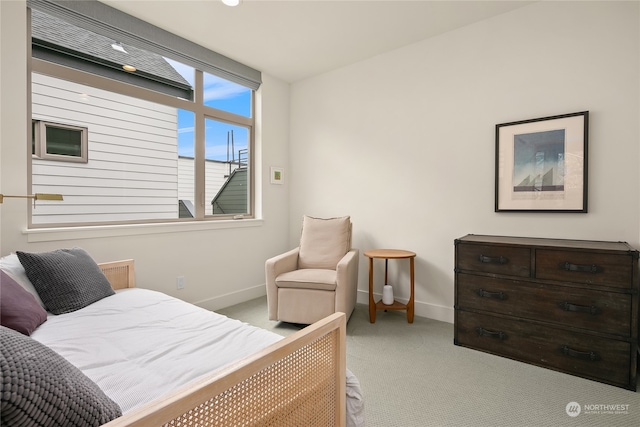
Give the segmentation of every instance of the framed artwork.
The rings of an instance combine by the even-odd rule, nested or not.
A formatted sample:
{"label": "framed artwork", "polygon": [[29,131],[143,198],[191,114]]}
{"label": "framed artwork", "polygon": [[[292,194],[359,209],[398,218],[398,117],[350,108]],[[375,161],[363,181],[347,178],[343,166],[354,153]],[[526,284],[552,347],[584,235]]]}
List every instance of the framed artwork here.
{"label": "framed artwork", "polygon": [[283,169],[279,167],[271,167],[271,171],[270,180],[271,184],[283,184]]}
{"label": "framed artwork", "polygon": [[500,124],[496,125],[495,192],[495,212],[521,211],[528,212],[587,212],[587,183],[588,111]]}

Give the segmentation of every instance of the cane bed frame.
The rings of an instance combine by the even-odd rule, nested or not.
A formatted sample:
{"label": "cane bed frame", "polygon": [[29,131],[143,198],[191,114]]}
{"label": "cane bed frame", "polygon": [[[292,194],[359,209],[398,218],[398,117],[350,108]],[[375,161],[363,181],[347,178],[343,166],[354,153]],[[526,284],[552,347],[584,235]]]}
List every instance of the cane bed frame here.
{"label": "cane bed frame", "polygon": [[[146,427],[165,426],[177,427],[196,426],[202,427],[217,426],[319,426],[344,426],[346,422],[346,322],[344,313],[336,313],[285,338],[256,353],[177,390],[169,395],[151,402],[108,423],[104,427],[142,426]],[[115,290],[134,287],[134,260],[126,260],[98,264]]]}

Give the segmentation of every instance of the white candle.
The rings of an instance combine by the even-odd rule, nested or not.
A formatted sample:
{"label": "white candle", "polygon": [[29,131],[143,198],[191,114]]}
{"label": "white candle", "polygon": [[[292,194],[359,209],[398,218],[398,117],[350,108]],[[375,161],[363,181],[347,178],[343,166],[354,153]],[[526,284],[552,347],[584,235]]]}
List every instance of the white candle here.
{"label": "white candle", "polygon": [[391,285],[384,285],[383,290],[383,295],[382,300],[383,304],[388,305],[392,305],[394,301],[393,293],[393,289]]}

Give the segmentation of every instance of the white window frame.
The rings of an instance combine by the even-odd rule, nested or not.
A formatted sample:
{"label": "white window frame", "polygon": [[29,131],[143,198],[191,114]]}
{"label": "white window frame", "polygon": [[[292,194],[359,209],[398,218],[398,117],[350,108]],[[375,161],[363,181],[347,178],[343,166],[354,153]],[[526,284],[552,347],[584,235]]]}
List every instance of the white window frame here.
{"label": "white window frame", "polygon": [[[35,142],[34,146],[35,150],[34,157],[39,159],[69,162],[88,163],[88,128],[79,126],[57,123],[35,119],[32,119],[36,126],[32,126],[35,132],[33,136]],[[81,152],[80,156],[62,155],[52,154],[47,151],[47,147],[46,130],[48,127],[53,128],[65,129],[79,131],[81,135]]]}

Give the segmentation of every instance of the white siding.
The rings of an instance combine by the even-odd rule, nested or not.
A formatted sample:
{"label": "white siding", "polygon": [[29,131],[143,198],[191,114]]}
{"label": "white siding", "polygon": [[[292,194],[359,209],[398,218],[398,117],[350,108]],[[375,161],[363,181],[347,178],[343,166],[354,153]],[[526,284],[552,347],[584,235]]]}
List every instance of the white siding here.
{"label": "white siding", "polygon": [[[211,202],[230,174],[229,164],[224,162],[209,160],[205,162],[205,215],[212,215]],[[179,199],[192,201],[195,207],[194,186],[194,159],[186,157],[179,157],[178,162],[179,175],[178,178],[178,195]],[[238,164],[231,164],[231,171],[237,168]]]}
{"label": "white siding", "polygon": [[33,213],[33,224],[178,218],[178,203],[177,110],[173,108],[42,75],[33,74],[32,98],[33,118],[63,124],[71,124],[88,128],[88,164],[33,159],[32,180],[33,192],[64,194],[64,202],[39,203]]}
{"label": "white siding", "polygon": [[195,195],[194,197],[195,187],[194,185],[195,181],[195,166],[193,158],[183,157],[179,157],[178,162],[179,173],[178,178],[178,199],[183,200],[188,200],[192,202],[195,207]]}

